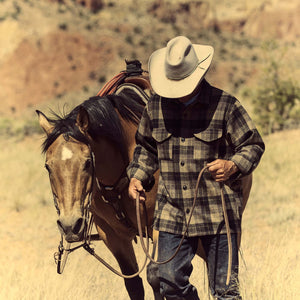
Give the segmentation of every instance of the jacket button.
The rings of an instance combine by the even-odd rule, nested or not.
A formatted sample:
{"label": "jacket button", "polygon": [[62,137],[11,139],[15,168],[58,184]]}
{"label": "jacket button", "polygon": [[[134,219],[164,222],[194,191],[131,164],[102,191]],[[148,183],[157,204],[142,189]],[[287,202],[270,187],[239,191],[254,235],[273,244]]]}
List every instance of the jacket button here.
{"label": "jacket button", "polygon": [[190,209],[188,207],[186,210],[187,215],[188,214],[190,213]]}
{"label": "jacket button", "polygon": [[185,185],[183,185],[183,190],[187,190],[187,186]]}
{"label": "jacket button", "polygon": [[184,142],[185,140],[185,138],[181,138],[181,141]]}
{"label": "jacket button", "polygon": [[182,165],[180,166],[182,166],[186,165],[185,164],[184,160],[183,162],[182,160],[180,164]]}

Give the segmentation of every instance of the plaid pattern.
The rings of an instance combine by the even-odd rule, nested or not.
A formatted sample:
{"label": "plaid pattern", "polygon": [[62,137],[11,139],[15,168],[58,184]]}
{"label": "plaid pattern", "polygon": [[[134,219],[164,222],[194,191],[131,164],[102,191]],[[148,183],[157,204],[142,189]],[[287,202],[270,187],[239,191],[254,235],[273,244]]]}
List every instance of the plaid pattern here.
{"label": "plaid pattern", "polygon": [[[241,171],[224,184],[227,211],[232,232],[239,232],[241,228],[242,206],[242,197],[241,176],[249,174],[255,169],[264,151],[264,143],[246,111],[235,98],[216,88],[211,86],[204,80],[199,94],[196,101],[186,107],[176,99],[167,99],[154,95],[145,108],[136,136],[137,145],[134,152],[134,157],[128,168],[128,174],[130,178],[134,177],[146,183],[152,174],[159,168],[160,174],[154,221],[154,229],[183,235],[193,202],[196,181],[200,170],[208,163],[218,158],[233,160]],[[192,236],[208,235],[226,232],[220,194],[220,184],[214,181],[209,172],[205,172],[200,185],[196,206],[191,221],[188,234]]]}

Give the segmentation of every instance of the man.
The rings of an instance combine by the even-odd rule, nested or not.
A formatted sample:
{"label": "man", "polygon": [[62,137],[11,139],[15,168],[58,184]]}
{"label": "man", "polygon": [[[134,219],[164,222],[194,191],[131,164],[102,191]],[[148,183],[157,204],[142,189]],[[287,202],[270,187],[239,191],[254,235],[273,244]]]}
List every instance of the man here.
{"label": "man", "polygon": [[[191,262],[197,250],[198,239],[200,238],[206,254],[210,288],[215,299],[241,299],[238,287],[238,256],[237,233],[241,231],[242,203],[242,194],[241,177],[249,174],[256,168],[264,151],[264,144],[258,132],[247,113],[237,100],[223,91],[211,86],[204,78],[212,60],[214,50],[211,46],[192,44],[188,38],[180,36],[169,41],[166,47],[155,51],[149,59],[149,71],[151,84],[155,94],[148,102],[140,122],[136,136],[136,146],[133,159],[128,168],[128,174],[131,179],[129,189],[129,193],[132,199],[136,198],[137,192],[141,192],[141,201],[145,201],[143,184],[147,182],[159,167],[160,173],[154,221],[154,229],[159,230],[158,260],[162,261],[170,257],[178,245],[186,228],[186,223],[189,218],[193,201],[197,177],[203,166],[209,166],[208,171],[204,173],[198,195],[195,209],[192,216],[187,235],[177,256],[170,262],[159,266],[159,274],[161,295],[167,299],[199,299],[196,288],[188,281],[193,268]],[[226,285],[228,257],[228,245],[220,192],[220,183],[224,184],[224,191],[228,216],[230,224],[233,255],[232,256],[232,271],[230,283]]]}

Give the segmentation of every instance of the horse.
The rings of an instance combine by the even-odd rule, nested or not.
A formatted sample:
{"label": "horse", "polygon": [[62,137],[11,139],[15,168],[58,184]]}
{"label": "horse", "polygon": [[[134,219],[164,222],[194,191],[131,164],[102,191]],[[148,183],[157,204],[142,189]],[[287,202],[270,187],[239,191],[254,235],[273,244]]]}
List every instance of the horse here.
{"label": "horse", "polygon": [[[94,218],[94,222],[100,238],[115,257],[123,274],[133,274],[139,270],[132,243],[137,234],[136,204],[128,195],[128,187],[129,181],[126,175],[126,169],[133,156],[135,145],[135,133],[145,105],[137,95],[127,90],[117,95],[109,95],[102,97],[92,97],[73,109],[70,113],[62,117],[56,114],[52,119],[47,117],[41,112],[37,110],[40,127],[47,133],[42,147],[46,157],[45,166],[49,173],[50,183],[58,213],[57,226],[68,242],[77,242],[82,240],[87,223],[86,210],[89,205]],[[152,189],[150,181],[149,189],[146,193],[146,207],[141,206],[141,215],[148,214],[148,223],[152,224],[157,189],[158,171],[154,175]],[[144,299],[144,290],[143,283],[139,275],[129,279],[125,278],[125,285],[130,299],[135,300]],[[159,290],[159,283],[157,275],[157,266],[150,262],[147,268],[147,279],[153,290],[155,300],[162,300]],[[252,175],[244,178],[244,208],[247,201],[251,187]],[[199,240],[198,255],[205,259],[204,251]],[[157,232],[151,232],[151,225],[149,235],[156,241]],[[142,227],[146,226],[146,222],[143,218]]]}

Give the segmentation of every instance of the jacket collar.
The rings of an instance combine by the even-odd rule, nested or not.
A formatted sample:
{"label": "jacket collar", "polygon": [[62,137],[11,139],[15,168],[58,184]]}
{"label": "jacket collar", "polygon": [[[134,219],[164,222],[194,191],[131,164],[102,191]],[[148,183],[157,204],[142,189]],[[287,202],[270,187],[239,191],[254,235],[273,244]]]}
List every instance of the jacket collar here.
{"label": "jacket collar", "polygon": [[[194,103],[198,102],[199,103],[203,105],[208,105],[210,101],[211,91],[211,86],[204,78],[201,83],[201,86],[199,92],[198,92],[196,101]],[[174,101],[176,104],[183,105],[182,101],[181,103],[177,98],[168,98],[168,100]],[[167,99],[166,97],[165,99]]]}

